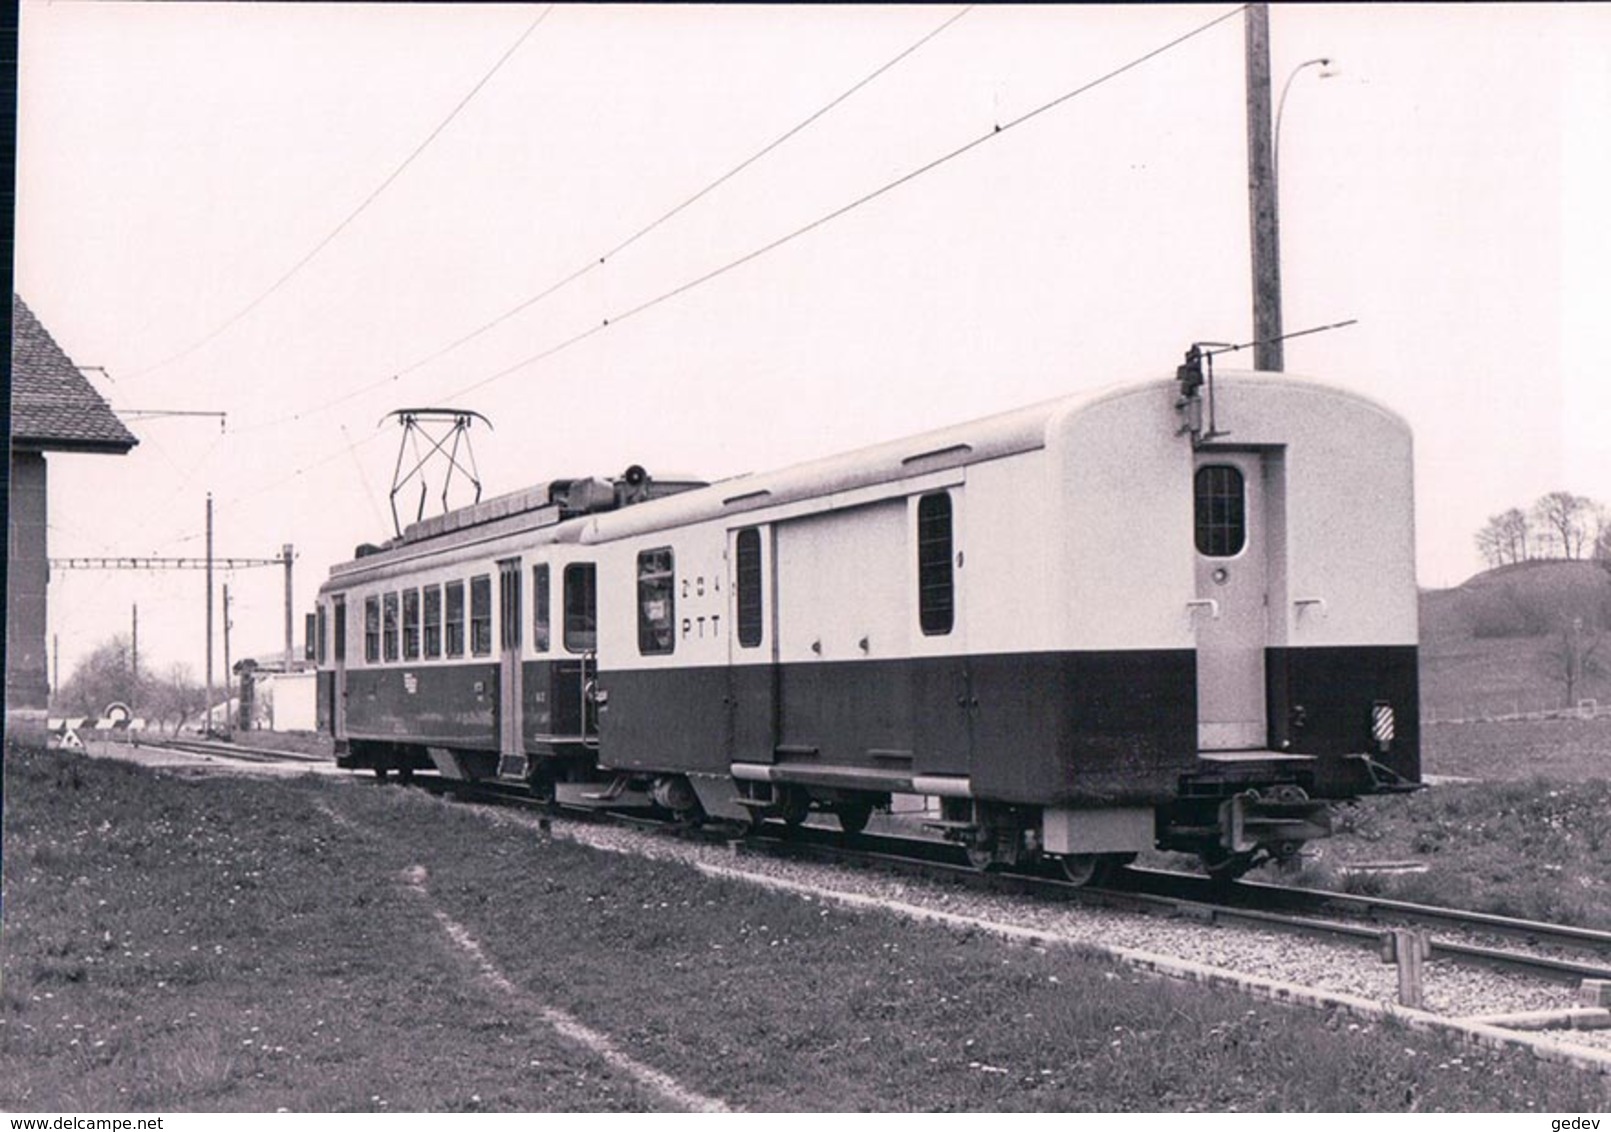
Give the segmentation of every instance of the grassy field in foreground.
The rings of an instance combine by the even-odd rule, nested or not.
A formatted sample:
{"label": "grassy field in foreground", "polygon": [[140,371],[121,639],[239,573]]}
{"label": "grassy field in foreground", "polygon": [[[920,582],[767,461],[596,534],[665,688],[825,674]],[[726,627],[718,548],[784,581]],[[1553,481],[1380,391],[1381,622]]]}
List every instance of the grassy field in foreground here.
{"label": "grassy field in foreground", "polygon": [[[685,1086],[745,1109],[1603,1110],[1611,1101],[1608,1079],[1420,1034],[1139,976],[1094,957],[1013,947],[973,933],[920,926],[707,878],[681,866],[597,853],[419,792],[349,780],[188,780],[68,754],[7,753],[4,964],[0,1006],[0,1107],[12,1110],[575,1110],[660,1108],[665,1102],[545,1025],[540,1007],[561,1008]],[[438,914],[460,923],[520,994],[499,994],[451,942]],[[404,875],[423,866],[430,895],[410,890]]]}

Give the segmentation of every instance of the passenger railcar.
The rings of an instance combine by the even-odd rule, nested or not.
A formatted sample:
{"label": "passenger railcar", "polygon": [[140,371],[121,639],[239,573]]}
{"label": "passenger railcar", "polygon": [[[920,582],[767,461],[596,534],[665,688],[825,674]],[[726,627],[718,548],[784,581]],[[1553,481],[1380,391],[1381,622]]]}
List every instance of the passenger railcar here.
{"label": "passenger railcar", "polygon": [[1198,853],[1211,870],[1234,874],[1329,832],[1328,801],[1411,786],[1418,778],[1417,625],[1409,430],[1401,419],[1353,393],[1279,375],[1231,374],[1216,379],[1207,423],[1197,383],[1161,381],[1068,398],[793,468],[706,485],[654,482],[635,469],[618,481],[562,481],[417,524],[392,543],[335,568],[318,599],[321,703],[344,765],[524,781],[540,792],[598,804],[649,804],[692,818],[802,821],[812,810],[831,812],[852,832],[900,794],[928,798],[927,819],[985,867],[1055,859],[1079,879],[1152,846]]}

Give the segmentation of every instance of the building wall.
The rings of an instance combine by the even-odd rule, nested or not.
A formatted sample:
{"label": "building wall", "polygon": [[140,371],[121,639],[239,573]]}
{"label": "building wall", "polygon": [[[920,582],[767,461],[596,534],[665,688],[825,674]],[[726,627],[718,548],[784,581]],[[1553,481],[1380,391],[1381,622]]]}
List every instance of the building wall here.
{"label": "building wall", "polygon": [[311,670],[283,673],[255,671],[242,677],[243,693],[240,701],[244,709],[238,725],[244,730],[295,731],[313,731],[317,729],[317,672]]}
{"label": "building wall", "polygon": [[10,463],[7,596],[6,708],[9,719],[20,713],[44,713],[49,693],[46,598],[48,575],[46,519],[46,459],[38,452],[13,452]]}

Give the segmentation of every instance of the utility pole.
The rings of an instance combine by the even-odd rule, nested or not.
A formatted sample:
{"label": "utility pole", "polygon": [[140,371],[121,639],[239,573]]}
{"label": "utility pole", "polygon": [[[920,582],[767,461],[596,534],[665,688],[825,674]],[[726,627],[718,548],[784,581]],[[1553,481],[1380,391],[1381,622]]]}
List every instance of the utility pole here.
{"label": "utility pole", "polygon": [[59,669],[59,634],[53,634],[52,639],[53,679],[53,691],[55,696],[60,697],[61,691]]}
{"label": "utility pole", "polygon": [[131,645],[131,659],[132,679],[131,696],[136,702],[130,704],[131,711],[138,706],[139,694],[139,663],[138,640],[138,607],[135,603],[132,607]]}
{"label": "utility pole", "polygon": [[213,649],[214,627],[213,587],[213,501],[210,491],[206,499],[206,564],[205,568],[206,590],[206,697],[204,709],[204,731],[211,734],[211,716],[213,693]]}
{"label": "utility pole", "polygon": [[[218,557],[214,554],[212,497],[209,493],[207,500],[207,554],[203,557],[161,557],[143,556],[50,558],[49,569],[141,570],[178,569],[206,570],[207,574],[207,702],[210,711],[214,688],[212,679],[214,626],[214,571],[219,568],[227,570],[280,566],[286,569],[286,625],[290,626],[292,619],[290,564],[294,557],[294,550],[290,544],[283,545],[281,554],[272,558]],[[288,655],[292,640],[289,628],[287,634]],[[57,688],[59,693],[59,657]]]}
{"label": "utility pole", "polygon": [[294,653],[293,616],[293,544],[283,544],[282,551],[284,566],[285,605],[284,610],[284,670],[288,675],[292,670]]}
{"label": "utility pole", "polygon": [[225,704],[226,708],[226,731],[233,729],[235,722],[229,705],[234,686],[234,676],[231,662],[230,633],[232,626],[230,610],[230,600],[229,587],[226,582],[222,588],[224,657],[226,688]]}
{"label": "utility pole", "polygon": [[1258,370],[1281,371],[1284,367],[1278,211],[1273,164],[1268,9],[1267,3],[1251,3],[1245,13],[1247,135],[1255,365]]}

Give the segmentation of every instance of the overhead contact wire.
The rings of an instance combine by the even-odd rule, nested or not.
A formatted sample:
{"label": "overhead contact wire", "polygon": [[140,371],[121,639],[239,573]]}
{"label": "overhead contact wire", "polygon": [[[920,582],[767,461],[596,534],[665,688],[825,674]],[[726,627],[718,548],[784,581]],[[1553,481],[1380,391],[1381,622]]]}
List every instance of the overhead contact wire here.
{"label": "overhead contact wire", "polygon": [[[568,349],[622,321],[687,292],[760,257],[945,164],[988,141],[1072,99],[1118,77],[1203,34],[1246,10],[1244,4],[1126,63],[1027,112],[957,148],[766,245],[626,311],[578,333],[557,344],[448,395],[450,399],[475,390]],[[328,455],[268,485],[233,498],[231,504],[274,489],[377,439],[379,432]],[[192,535],[176,541],[187,541],[200,536]]]}
{"label": "overhead contact wire", "polygon": [[525,299],[491,320],[392,374],[309,409],[270,421],[251,429],[236,431],[255,431],[322,412],[398,380],[455,350],[564,289],[593,271],[687,209],[794,137],[920,49],[972,11],[976,5],[968,5],[759,150],[623,240],[536,294]]}
{"label": "overhead contact wire", "polygon": [[188,356],[215,340],[241,321],[294,277],[357,219],[434,142],[546,19],[554,8],[549,4],[447,115],[413,151],[333,229],[264,291],[211,332],[176,354],[137,371],[133,376],[137,377],[169,365]]}
{"label": "overhead contact wire", "polygon": [[472,392],[572,347],[598,333],[712,281],[854,211],[960,157],[1011,130],[1137,68],[1203,34],[1244,11],[1247,5],[1242,5],[1162,45],[991,130],[776,239],[718,267],[609,318],[541,352],[521,360],[481,380],[450,393],[449,400]]}

